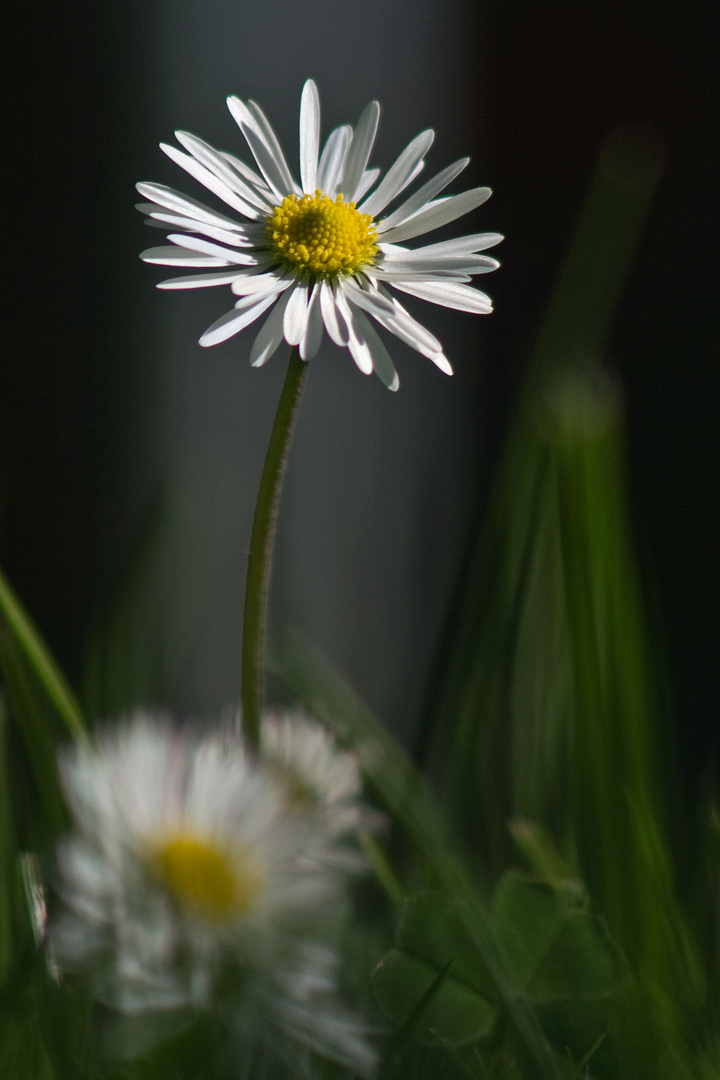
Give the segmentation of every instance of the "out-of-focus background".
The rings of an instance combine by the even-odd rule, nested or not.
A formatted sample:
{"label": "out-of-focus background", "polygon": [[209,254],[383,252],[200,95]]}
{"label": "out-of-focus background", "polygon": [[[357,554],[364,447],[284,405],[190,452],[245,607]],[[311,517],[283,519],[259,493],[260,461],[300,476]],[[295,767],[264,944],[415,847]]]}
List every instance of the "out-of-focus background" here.
{"label": "out-of-focus background", "polygon": [[157,180],[205,197],[156,147],[181,127],[218,146],[245,153],[224,101],[229,92],[261,102],[292,161],[296,159],[299,94],[306,76],[320,85],[324,134],[377,97],[384,109],[373,163],[387,167],[415,133],[430,125],[438,133],[426,167],[434,172],[468,152],[473,161],[453,190],[488,183],[496,194],[467,221],[467,231],[502,231],[501,270],[479,283],[495,298],[496,312],[486,319],[417,305],[418,316],[442,339],[456,372],[451,380],[399,343],[391,343],[402,385],[396,396],[357,371],[348,355],[328,345],[311,365],[282,509],[271,621],[304,627],[384,721],[408,738],[415,726],[456,579],[478,521],[523,371],[605,135],[620,124],[648,127],[666,143],[666,167],[618,313],[606,361],[625,391],[633,526],[654,619],[687,778],[693,780],[718,748],[720,467],[716,419],[720,411],[717,33],[708,4],[588,1],[582,4],[449,0],[176,1],[62,5],[34,2],[15,9],[4,30],[5,226],[3,353],[0,363],[0,561],[73,680],[139,542],[163,541],[163,560],[149,560],[148,637],[140,649],[145,693],[185,711],[209,712],[236,698],[245,553],[257,480],[284,370],[281,356],[256,372],[246,363],[253,334],[204,351],[196,338],[231,302],[220,289],[163,295],[152,287],[163,271],[140,264],[136,253],[159,240],[132,208],[135,180]]}

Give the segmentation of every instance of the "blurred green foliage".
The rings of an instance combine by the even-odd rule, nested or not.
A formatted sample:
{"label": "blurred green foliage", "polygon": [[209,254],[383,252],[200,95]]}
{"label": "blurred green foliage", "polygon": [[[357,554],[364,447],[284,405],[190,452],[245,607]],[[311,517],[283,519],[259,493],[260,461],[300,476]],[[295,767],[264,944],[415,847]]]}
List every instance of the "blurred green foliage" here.
{"label": "blurred green foliage", "polygon": [[[609,327],[662,163],[662,151],[650,137],[620,131],[606,144],[545,324],[538,337],[508,442],[432,695],[414,762],[305,639],[289,634],[273,654],[272,668],[292,694],[357,752],[371,793],[387,812],[392,829],[363,845],[375,877],[347,934],[348,982],[362,997],[372,980],[385,1047],[381,1079],[589,1080],[720,1080],[720,829],[714,816],[694,847],[678,825],[677,804],[626,505],[622,397],[601,363]],[[230,1057],[218,1037],[217,1017],[165,1017],[131,1021],[91,1004],[80,981],[57,973],[43,938],[46,901],[42,862],[68,823],[56,769],[56,745],[67,731],[84,738],[83,714],[26,613],[0,577],[0,1076],[17,1080],[210,1080],[300,1076],[340,1080],[341,1069],[311,1057],[285,1067],[261,1056]],[[90,645],[83,697],[91,715],[123,712],[139,700],[157,699],[181,662],[200,584],[182,597],[173,640],[158,640],[159,613],[169,603],[165,540],[181,510],[162,499],[148,522],[122,587]],[[699,864],[691,888],[678,881],[677,843],[686,843]]]}

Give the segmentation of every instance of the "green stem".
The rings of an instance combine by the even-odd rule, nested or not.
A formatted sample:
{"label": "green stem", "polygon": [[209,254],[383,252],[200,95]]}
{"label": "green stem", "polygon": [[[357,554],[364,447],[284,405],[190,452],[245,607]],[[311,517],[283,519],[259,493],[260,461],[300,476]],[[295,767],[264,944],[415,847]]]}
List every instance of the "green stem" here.
{"label": "green stem", "polygon": [[86,736],[86,725],[78,703],[37,630],[0,570],[0,612],[17,641],[36,673],[54,705],[72,735],[77,738]]}
{"label": "green stem", "polygon": [[260,720],[263,698],[267,612],[272,555],[281,492],[291,440],[308,365],[301,360],[297,348],[292,349],[265,460],[254,515],[250,545],[245,597],[242,652],[241,699],[244,734],[251,746],[258,748],[260,740]]}

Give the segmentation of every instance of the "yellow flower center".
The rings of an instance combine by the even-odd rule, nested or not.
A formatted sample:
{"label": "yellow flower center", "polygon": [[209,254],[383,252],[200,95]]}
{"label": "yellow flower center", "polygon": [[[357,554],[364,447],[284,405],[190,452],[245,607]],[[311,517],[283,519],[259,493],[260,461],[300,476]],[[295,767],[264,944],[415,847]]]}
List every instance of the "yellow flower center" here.
{"label": "yellow flower center", "polygon": [[316,792],[293,770],[288,767],[279,764],[271,765],[271,769],[284,791],[285,799],[285,808],[291,815],[304,816],[311,813],[316,807],[319,801]]}
{"label": "yellow flower center", "polygon": [[156,850],[153,861],[156,872],[180,904],[209,919],[216,920],[248,913],[255,905],[265,884],[265,874],[260,864],[247,853],[235,852],[231,856],[209,843],[194,836],[181,834],[167,839]]}
{"label": "yellow flower center", "polygon": [[317,279],[323,279],[352,274],[360,267],[371,262],[377,253],[377,232],[372,223],[372,216],[358,212],[354,203],[346,203],[340,194],[333,200],[319,189],[312,195],[288,195],[274,208],[267,221],[267,228],[272,250],[280,262],[299,275]]}

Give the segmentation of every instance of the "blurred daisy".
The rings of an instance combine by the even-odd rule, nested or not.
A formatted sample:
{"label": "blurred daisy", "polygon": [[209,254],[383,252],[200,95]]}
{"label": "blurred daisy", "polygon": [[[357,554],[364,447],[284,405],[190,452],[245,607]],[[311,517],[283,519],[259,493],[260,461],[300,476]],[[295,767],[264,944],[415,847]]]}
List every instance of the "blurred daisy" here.
{"label": "blurred daisy", "polygon": [[362,780],[358,761],[354,753],[338,748],[332,734],[319,722],[300,709],[288,711],[267,711],[262,716],[261,760],[280,783],[288,813],[314,820],[324,852],[324,861],[355,869],[365,869],[365,861],[349,849],[335,846],[334,841],[350,839],[377,827],[382,818],[361,802]]}
{"label": "blurred daisy", "polygon": [[[356,1064],[364,1071],[373,1054],[335,1001],[332,972],[338,960],[328,937],[337,926],[343,900],[340,876],[303,857],[314,846],[308,823],[286,813],[276,781],[249,760],[239,743],[234,750],[225,737],[194,738],[147,714],[137,714],[129,724],[102,732],[94,745],[82,743],[65,752],[60,762],[62,782],[77,829],[59,848],[59,891],[65,907],[52,929],[51,940],[62,968],[90,971],[99,999],[126,1012],[232,1003],[233,1021],[245,1038],[279,1029],[345,1062],[364,1049]],[[329,1018],[325,1030],[316,1018],[324,1014]],[[305,1032],[300,1020],[309,1017]]]}
{"label": "blurred daisy", "polygon": [[161,184],[139,183],[136,188],[148,202],[138,205],[154,225],[174,228],[167,238],[171,246],[151,248],[140,256],[147,262],[208,272],[163,280],[160,289],[185,289],[229,284],[238,298],[234,308],[214,323],[200,338],[200,345],[211,346],[231,337],[269,312],[251,348],[251,364],[261,366],[285,339],[306,361],[316,354],[325,331],[338,346],[347,347],[362,372],[374,372],[393,391],[399,384],[394,365],[370,318],[451,375],[452,371],[439,341],[407,312],[391,289],[461,311],[486,314],[493,309],[489,297],[469,284],[472,276],[497,269],[497,261],[480,253],[503,239],[498,233],[479,233],[409,249],[403,243],[449,223],[478,207],[492,192],[483,186],[452,196],[440,195],[470,161],[465,157],[441,171],[391,211],[387,209],[420,173],[435,133],[429,129],[415,137],[379,182],[380,169],[367,167],[379,119],[379,103],[370,102],[354,127],[343,125],[331,132],[320,154],[320,111],[317,85],[309,79],[303,88],[300,111],[300,184],[294,179],[269,121],[256,103],[228,97],[228,106],[248,144],[257,169],[229,153],[218,151],[197,137],[181,130],[175,133],[183,150],[161,143],[162,151],[244,219],[239,222]]}

